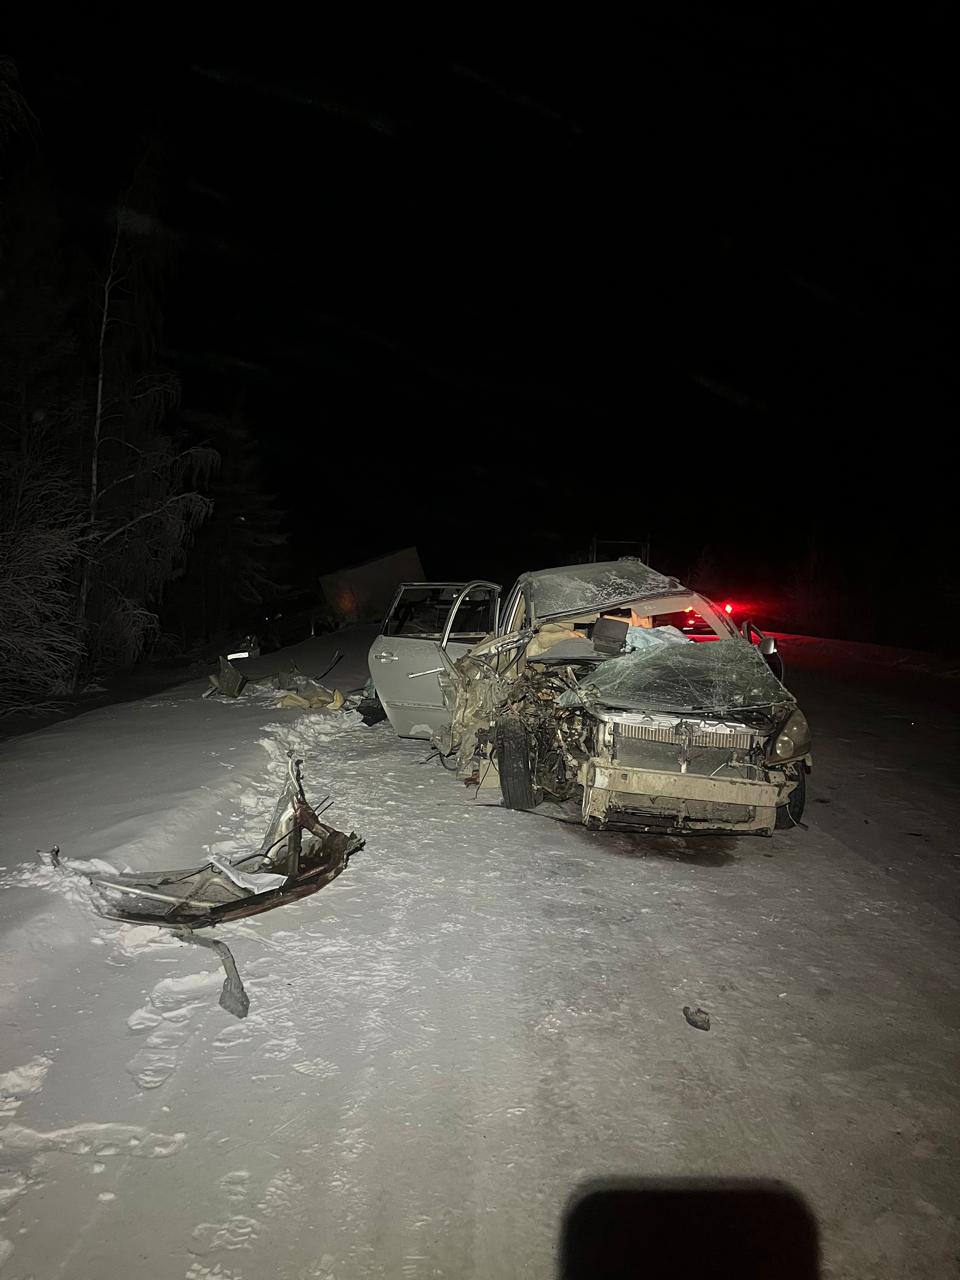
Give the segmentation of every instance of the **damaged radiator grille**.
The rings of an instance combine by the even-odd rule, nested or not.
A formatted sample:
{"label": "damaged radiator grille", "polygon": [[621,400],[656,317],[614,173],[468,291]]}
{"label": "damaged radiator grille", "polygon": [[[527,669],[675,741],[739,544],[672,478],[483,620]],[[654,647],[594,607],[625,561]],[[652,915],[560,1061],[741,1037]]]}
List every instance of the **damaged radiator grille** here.
{"label": "damaged radiator grille", "polygon": [[680,726],[656,726],[628,723],[615,725],[618,739],[634,740],[664,743],[679,746],[688,745],[698,747],[717,747],[731,750],[749,750],[753,744],[754,735],[749,732],[696,731],[690,734]]}

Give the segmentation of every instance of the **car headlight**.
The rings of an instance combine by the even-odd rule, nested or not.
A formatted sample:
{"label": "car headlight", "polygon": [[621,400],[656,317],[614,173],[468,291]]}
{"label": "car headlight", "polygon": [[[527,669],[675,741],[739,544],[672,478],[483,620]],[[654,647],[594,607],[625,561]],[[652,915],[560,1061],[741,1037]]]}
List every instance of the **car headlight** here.
{"label": "car headlight", "polygon": [[808,754],[811,746],[811,733],[809,725],[802,711],[796,709],[789,717],[773,739],[767,756],[772,760],[786,762]]}

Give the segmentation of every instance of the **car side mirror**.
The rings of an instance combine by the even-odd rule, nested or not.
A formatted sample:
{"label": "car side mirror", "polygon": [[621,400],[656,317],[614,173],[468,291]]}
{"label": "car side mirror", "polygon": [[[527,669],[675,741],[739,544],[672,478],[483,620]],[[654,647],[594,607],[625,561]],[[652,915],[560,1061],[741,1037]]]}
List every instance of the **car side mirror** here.
{"label": "car side mirror", "polygon": [[762,656],[769,657],[777,653],[777,647],[775,638],[771,636],[765,636],[759,640],[759,650]]}

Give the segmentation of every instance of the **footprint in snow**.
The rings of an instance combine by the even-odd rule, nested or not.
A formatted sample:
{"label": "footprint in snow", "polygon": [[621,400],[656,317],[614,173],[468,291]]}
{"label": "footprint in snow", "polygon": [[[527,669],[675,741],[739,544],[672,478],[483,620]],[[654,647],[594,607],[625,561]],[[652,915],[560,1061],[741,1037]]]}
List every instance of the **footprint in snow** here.
{"label": "footprint in snow", "polygon": [[235,1170],[222,1176],[219,1181],[219,1186],[229,1200],[236,1203],[243,1200],[247,1194],[250,1175],[247,1170]]}
{"label": "footprint in snow", "polygon": [[231,1250],[249,1249],[259,1235],[260,1225],[257,1220],[243,1215],[233,1215],[222,1223],[199,1223],[193,1231],[193,1243],[190,1247],[191,1251],[202,1255],[221,1249]]}

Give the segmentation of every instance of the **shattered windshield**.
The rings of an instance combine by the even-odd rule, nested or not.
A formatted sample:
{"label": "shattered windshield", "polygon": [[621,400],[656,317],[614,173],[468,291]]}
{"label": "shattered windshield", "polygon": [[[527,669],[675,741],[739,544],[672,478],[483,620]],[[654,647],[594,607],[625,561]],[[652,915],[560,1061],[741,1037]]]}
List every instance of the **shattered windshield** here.
{"label": "shattered windshield", "polygon": [[590,563],[528,573],[520,580],[531,602],[534,618],[541,619],[569,612],[597,610],[615,602],[663,594],[679,588],[679,582],[637,561],[619,561],[608,563]]}
{"label": "shattered windshield", "polygon": [[774,676],[756,647],[730,636],[710,643],[672,643],[641,649],[607,661],[592,673],[582,687],[586,696],[593,695],[607,705],[671,711],[724,711],[793,701],[792,697]]}

